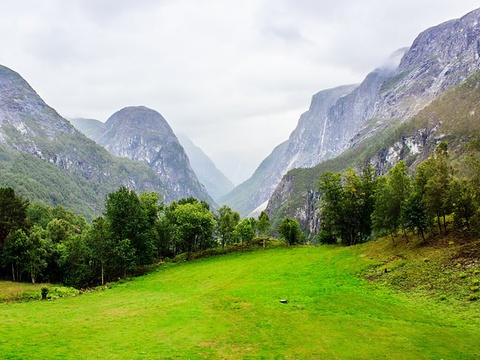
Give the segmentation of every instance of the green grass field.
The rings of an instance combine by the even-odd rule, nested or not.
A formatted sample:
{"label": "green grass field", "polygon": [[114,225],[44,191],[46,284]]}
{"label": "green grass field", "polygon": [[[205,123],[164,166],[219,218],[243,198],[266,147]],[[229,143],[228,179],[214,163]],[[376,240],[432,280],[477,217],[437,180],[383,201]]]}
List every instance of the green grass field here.
{"label": "green grass field", "polygon": [[[402,294],[377,282],[369,282],[356,275],[374,261],[357,249],[325,247],[297,247],[272,249],[225,255],[178,264],[168,264],[156,272],[114,286],[110,289],[57,300],[0,303],[0,359],[67,358],[78,359],[239,358],[292,359],[467,359],[480,358],[480,323],[478,302],[463,302],[451,311],[451,304],[415,294]],[[280,299],[288,299],[288,304],[281,304]]]}

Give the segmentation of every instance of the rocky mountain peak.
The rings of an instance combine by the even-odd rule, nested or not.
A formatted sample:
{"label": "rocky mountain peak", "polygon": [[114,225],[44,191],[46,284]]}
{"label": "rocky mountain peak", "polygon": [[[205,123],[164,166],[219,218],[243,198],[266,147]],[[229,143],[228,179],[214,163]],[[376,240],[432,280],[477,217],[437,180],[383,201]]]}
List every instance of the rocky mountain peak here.
{"label": "rocky mountain peak", "polygon": [[120,110],[113,114],[106,122],[92,137],[96,142],[104,147],[114,155],[145,163],[155,171],[160,179],[170,191],[170,197],[166,200],[177,200],[184,197],[192,196],[210,203],[214,203],[192,169],[188,158],[183,148],[169,125],[162,115],[156,111],[143,106],[131,106]]}
{"label": "rocky mountain peak", "polygon": [[[76,130],[59,115],[55,110],[48,106],[26,81],[16,72],[4,66],[0,66],[0,127],[6,130],[9,128],[18,132],[26,138],[34,136],[43,137],[52,140],[59,134],[73,134]],[[0,141],[4,142],[8,140],[6,136],[0,136]]]}

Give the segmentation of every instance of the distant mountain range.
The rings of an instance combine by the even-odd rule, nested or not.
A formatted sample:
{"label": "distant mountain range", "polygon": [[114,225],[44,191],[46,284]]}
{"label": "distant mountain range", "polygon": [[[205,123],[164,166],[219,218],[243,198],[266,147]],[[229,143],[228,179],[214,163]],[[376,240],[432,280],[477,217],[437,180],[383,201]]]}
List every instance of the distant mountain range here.
{"label": "distant mountain range", "polygon": [[103,122],[100,121],[95,119],[75,118],[71,119],[69,119],[70,123],[81,132],[85,135],[90,138],[103,126]]}
{"label": "distant mountain range", "polygon": [[122,185],[138,191],[156,191],[166,198],[171,197],[169,190],[150,167],[127,159],[121,159],[110,154],[104,149],[78,131],[52,108],[48,106],[20,75],[4,66],[0,66],[0,186],[11,186],[21,195],[26,196],[33,201],[38,201],[52,205],[64,205],[91,219],[102,212],[105,198],[108,193],[116,190]]}
{"label": "distant mountain range", "polygon": [[[221,196],[231,191],[234,187],[233,183],[220,171],[209,157],[184,134],[178,134],[177,138],[188,157],[191,166],[201,184],[204,185],[209,195],[216,201]],[[92,119],[76,118],[78,119],[70,119],[70,122],[80,131],[92,139],[97,131],[101,129],[104,124],[101,121]]]}
{"label": "distant mountain range", "polygon": [[[480,69],[480,10],[476,10],[457,20],[452,20],[422,32],[413,43],[411,47],[396,51],[385,65],[371,72],[359,86],[347,86],[321,91],[313,97],[310,109],[300,117],[297,127],[286,142],[281,144],[264,160],[251,178],[238,186],[220,199],[220,203],[225,203],[241,211],[243,215],[262,209],[268,204],[268,210],[272,213],[278,212],[280,206],[283,212],[293,214],[298,202],[288,197],[288,189],[299,185],[286,173],[293,168],[310,168],[327,160],[332,159],[347,150],[358,147],[369,138],[376,138],[389,128],[399,125],[411,118],[448,90],[453,88]],[[282,202],[274,201],[281,190],[284,194]],[[316,180],[310,186],[311,191],[316,190]]]}

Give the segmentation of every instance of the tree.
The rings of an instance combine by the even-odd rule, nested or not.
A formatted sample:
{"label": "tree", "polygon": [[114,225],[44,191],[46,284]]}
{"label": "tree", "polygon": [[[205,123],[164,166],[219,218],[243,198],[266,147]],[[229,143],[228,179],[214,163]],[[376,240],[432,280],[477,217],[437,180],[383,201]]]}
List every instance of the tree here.
{"label": "tree", "polygon": [[5,266],[9,264],[11,269],[13,282],[21,280],[22,267],[24,264],[24,253],[26,250],[28,241],[28,237],[22,229],[18,229],[8,235],[3,248],[2,259]]}
{"label": "tree", "polygon": [[409,197],[405,202],[403,207],[404,225],[407,229],[413,232],[417,230],[420,235],[425,242],[425,234],[429,226],[429,219],[426,212],[424,202],[422,197],[420,193],[416,192],[412,192]]}
{"label": "tree", "polygon": [[218,209],[218,214],[216,224],[216,230],[218,234],[222,247],[224,247],[228,244],[231,244],[233,241],[233,234],[236,227],[240,220],[239,212],[233,211],[229,206],[224,205]]}
{"label": "tree", "polygon": [[28,201],[19,196],[15,196],[15,192],[12,188],[9,187],[5,188],[0,188],[0,251],[6,239],[10,232],[20,229],[25,229],[26,225],[26,210],[28,205]]}
{"label": "tree", "polygon": [[63,219],[53,218],[47,225],[46,229],[49,237],[53,243],[58,243],[62,242],[66,240],[75,233],[75,227],[70,223]]}
{"label": "tree", "polygon": [[387,177],[382,177],[378,184],[375,200],[375,208],[372,214],[372,221],[374,229],[378,232],[386,231],[392,236],[392,242],[394,242],[394,237],[400,228],[405,229],[403,209],[406,201],[409,196],[411,186],[411,182],[408,173],[408,169],[402,160],[392,168]]}
{"label": "tree", "polygon": [[90,250],[87,245],[86,236],[82,234],[76,234],[70,237],[65,241],[59,244],[58,247],[60,255],[59,261],[59,265],[62,271],[63,279],[63,283],[70,286],[80,287],[88,285],[92,280],[92,270],[89,264],[90,260],[89,253],[90,255]]}
{"label": "tree", "polygon": [[22,258],[23,268],[30,276],[32,283],[35,284],[37,277],[42,274],[43,270],[47,267],[47,260],[49,244],[46,238],[46,233],[44,229],[35,226],[31,231],[26,243]]}
{"label": "tree", "polygon": [[215,222],[213,214],[200,202],[191,203],[178,204],[173,211],[172,218],[172,229],[174,240],[174,244],[176,249],[175,253],[188,252],[203,250],[214,246],[213,232],[215,227]]}
{"label": "tree", "polygon": [[454,224],[456,228],[462,229],[466,228],[467,231],[470,231],[470,226],[471,220],[476,213],[477,209],[474,199],[474,192],[468,179],[464,178],[458,178],[454,177],[452,181],[451,186],[451,192],[450,196],[452,200],[452,205],[454,217]]}
{"label": "tree", "polygon": [[125,246],[125,240],[127,239],[134,252],[134,262],[138,265],[143,265],[152,263],[156,253],[154,233],[155,227],[151,222],[155,223],[155,218],[156,209],[152,209],[152,195],[144,195],[141,201],[134,190],[130,190],[123,186],[117,191],[108,195],[104,214],[112,242],[113,247],[119,246],[120,242],[124,242],[122,246]]}
{"label": "tree", "polygon": [[277,231],[282,235],[282,237],[288,245],[294,245],[302,242],[302,233],[299,222],[295,219],[287,217],[284,217]]}
{"label": "tree", "polygon": [[264,211],[262,211],[259,216],[256,225],[258,235],[263,237],[263,247],[265,248],[266,244],[265,243],[265,238],[268,234],[270,230],[270,220],[268,214]]}
{"label": "tree", "polygon": [[235,236],[240,243],[247,243],[247,244],[252,242],[255,236],[255,219],[253,218],[245,218],[247,219],[242,219],[238,224],[235,229]]}
{"label": "tree", "polygon": [[441,142],[436,149],[435,156],[431,156],[425,163],[426,171],[429,175],[424,187],[424,199],[427,211],[431,217],[436,218],[440,233],[442,230],[442,221],[443,223],[443,230],[446,234],[447,228],[446,216],[452,213],[452,203],[450,187],[453,177],[454,171],[452,166],[450,165],[448,157],[447,145],[445,142]]}
{"label": "tree", "polygon": [[87,246],[90,250],[92,259],[95,263],[99,264],[101,284],[104,285],[105,283],[106,274],[109,264],[114,262],[114,255],[107,225],[104,217],[98,217],[93,220],[92,225],[87,237]]}
{"label": "tree", "polygon": [[123,239],[118,242],[113,250],[114,255],[114,259],[116,268],[120,270],[125,278],[128,271],[132,271],[136,266],[135,260],[136,258],[135,254],[135,250],[131,243],[130,239]]}
{"label": "tree", "polygon": [[322,238],[327,242],[332,243],[336,243],[337,239],[342,238],[345,219],[343,215],[344,209],[344,195],[341,176],[339,173],[323,172],[319,181],[319,190],[321,194],[320,207],[320,221]]}
{"label": "tree", "polygon": [[322,195],[320,209],[320,220],[322,232],[321,241],[335,242],[335,239],[340,239],[340,242],[345,245],[353,245],[359,242],[365,241],[371,234],[372,223],[371,217],[374,207],[374,195],[376,188],[377,180],[374,170],[371,166],[367,166],[360,175],[354,169],[348,169],[343,175],[326,172],[321,176],[319,183],[319,189]]}
{"label": "tree", "polygon": [[264,211],[262,211],[258,217],[258,219],[256,223],[256,227],[258,231],[258,235],[262,236],[266,236],[270,230],[270,220],[268,214]]}

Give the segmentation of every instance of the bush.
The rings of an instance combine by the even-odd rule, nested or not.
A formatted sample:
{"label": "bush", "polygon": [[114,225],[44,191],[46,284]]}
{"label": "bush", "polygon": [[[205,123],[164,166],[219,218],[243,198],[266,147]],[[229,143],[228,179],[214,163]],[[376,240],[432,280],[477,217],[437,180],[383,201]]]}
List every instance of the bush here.
{"label": "bush", "polygon": [[337,239],[329,232],[325,230],[323,230],[319,232],[318,237],[318,242],[321,244],[337,244]]}

